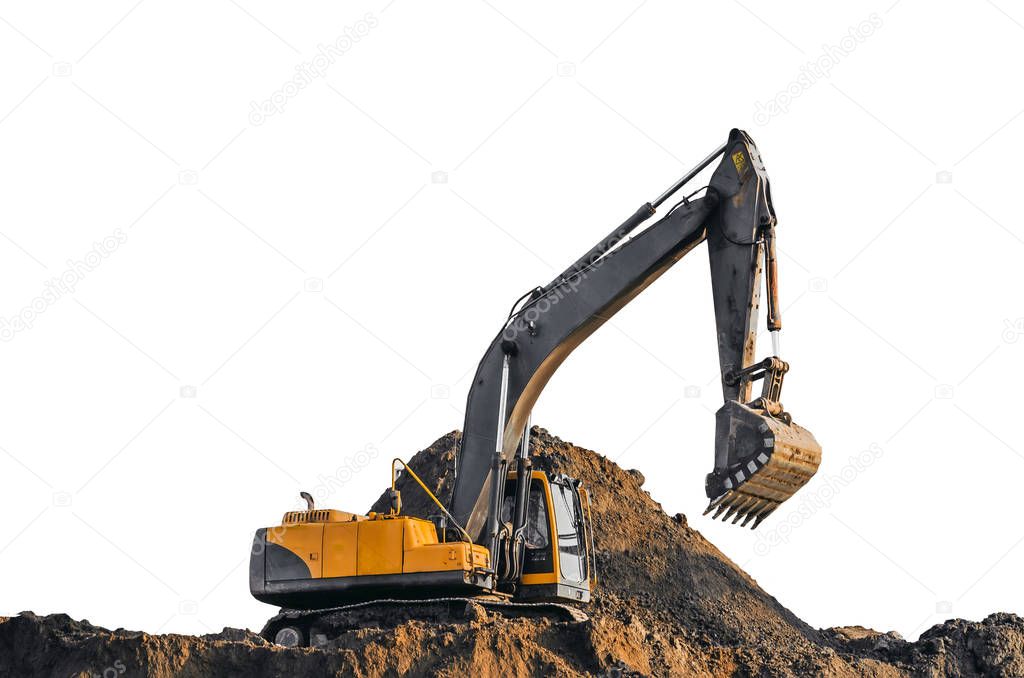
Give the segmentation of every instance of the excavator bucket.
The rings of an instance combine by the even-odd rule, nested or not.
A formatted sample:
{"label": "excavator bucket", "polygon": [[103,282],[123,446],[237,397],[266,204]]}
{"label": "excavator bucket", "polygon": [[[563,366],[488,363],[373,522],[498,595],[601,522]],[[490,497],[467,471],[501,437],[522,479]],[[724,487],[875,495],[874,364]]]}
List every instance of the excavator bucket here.
{"label": "excavator bucket", "polygon": [[716,469],[707,476],[706,487],[710,503],[704,515],[714,511],[713,519],[722,518],[745,526],[752,521],[752,530],[757,526],[812,478],[820,465],[821,447],[810,432],[792,422],[787,413],[773,415],[730,400],[716,413]]}

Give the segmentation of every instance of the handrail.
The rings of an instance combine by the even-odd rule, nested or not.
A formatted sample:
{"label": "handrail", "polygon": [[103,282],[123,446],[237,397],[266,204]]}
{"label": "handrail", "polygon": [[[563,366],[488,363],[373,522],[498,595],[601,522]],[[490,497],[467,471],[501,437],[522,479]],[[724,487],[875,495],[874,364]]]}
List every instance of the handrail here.
{"label": "handrail", "polygon": [[592,584],[592,588],[596,588],[598,584],[598,577],[596,561],[596,547],[592,533],[593,523],[590,499],[590,495],[586,488],[582,487],[579,489],[585,501],[587,516],[585,527],[585,535],[589,544],[590,557],[588,558],[590,569],[589,576]]}
{"label": "handrail", "polygon": [[396,464],[400,463],[404,470],[408,471],[409,473],[430,498],[441,510],[444,514],[465,538],[469,543],[471,547],[471,557],[475,557],[473,551],[474,542],[470,536],[454,518],[433,493],[407,463],[403,460],[397,457],[392,460],[392,469],[391,490],[396,491]]}

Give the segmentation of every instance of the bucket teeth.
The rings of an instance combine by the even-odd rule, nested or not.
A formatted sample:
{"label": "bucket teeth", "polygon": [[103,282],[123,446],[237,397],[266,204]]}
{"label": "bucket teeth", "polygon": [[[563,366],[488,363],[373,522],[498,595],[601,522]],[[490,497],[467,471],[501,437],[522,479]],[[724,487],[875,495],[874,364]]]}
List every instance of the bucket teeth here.
{"label": "bucket teeth", "polygon": [[753,497],[744,497],[741,501],[736,504],[738,509],[735,516],[733,517],[732,524],[736,524],[741,519],[745,517],[749,512],[751,507],[756,503],[757,499]]}
{"label": "bucket teeth", "polygon": [[762,512],[757,518],[751,528],[752,530],[757,528],[760,523],[772,513],[778,506],[778,504],[775,504]]}
{"label": "bucket teeth", "polygon": [[748,510],[741,524],[741,527],[746,527],[747,523],[757,517],[761,511],[771,504],[768,500],[759,499],[754,502]]}
{"label": "bucket teeth", "polygon": [[703,513],[703,515],[707,515],[709,513],[722,503],[728,495],[728,492],[710,501],[708,506]]}
{"label": "bucket teeth", "polygon": [[750,529],[754,529],[811,478],[817,469],[817,464],[797,464],[781,455],[773,455],[763,466],[740,482],[734,487],[710,502],[705,515],[714,511],[712,518],[730,521],[734,524],[741,523],[745,527],[752,522]]}
{"label": "bucket teeth", "polygon": [[739,490],[727,492],[711,501],[708,507],[704,512],[704,516],[713,511],[712,519],[722,518],[723,522],[731,520],[733,525],[741,521],[743,526],[760,515],[765,510],[777,506],[776,502],[766,499]]}
{"label": "bucket teeth", "polygon": [[[731,490],[711,501],[704,513],[705,516],[713,511],[712,520],[721,517],[723,522],[729,521],[733,524],[739,523],[743,528],[753,521],[750,529],[756,529],[761,522],[777,509],[784,499],[767,498],[754,493],[754,487],[749,487],[745,485],[735,490]],[[750,479],[752,485],[755,481],[756,475]]]}

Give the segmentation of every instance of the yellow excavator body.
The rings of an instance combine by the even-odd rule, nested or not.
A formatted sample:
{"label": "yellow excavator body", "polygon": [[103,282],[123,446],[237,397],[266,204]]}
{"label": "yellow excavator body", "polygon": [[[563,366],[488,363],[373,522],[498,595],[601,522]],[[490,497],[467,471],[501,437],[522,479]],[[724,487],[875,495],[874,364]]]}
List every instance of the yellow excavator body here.
{"label": "yellow excavator body", "polygon": [[430,521],[404,515],[370,514],[365,516],[334,510],[314,510],[286,512],[281,525],[257,531],[250,563],[250,582],[253,595],[264,602],[290,607],[302,606],[308,600],[322,606],[326,602],[336,604],[371,598],[384,590],[410,592],[413,588],[445,592],[485,590],[490,587],[490,555],[484,546],[461,541],[441,542],[435,524]]}
{"label": "yellow excavator body", "polygon": [[[280,525],[257,530],[250,560],[250,589],[256,599],[288,608],[350,604],[386,596],[416,599],[450,595],[492,595],[539,600],[589,600],[592,544],[581,498],[589,505],[586,492],[562,477],[549,478],[546,472],[533,470],[529,473],[530,513],[524,533],[525,546],[518,587],[514,592],[500,592],[496,576],[504,559],[493,558],[487,547],[468,540],[465,534],[447,529],[444,524],[401,514],[397,493],[392,512],[361,515],[329,508],[285,512]],[[508,493],[514,491],[518,476],[514,471],[507,476]]]}

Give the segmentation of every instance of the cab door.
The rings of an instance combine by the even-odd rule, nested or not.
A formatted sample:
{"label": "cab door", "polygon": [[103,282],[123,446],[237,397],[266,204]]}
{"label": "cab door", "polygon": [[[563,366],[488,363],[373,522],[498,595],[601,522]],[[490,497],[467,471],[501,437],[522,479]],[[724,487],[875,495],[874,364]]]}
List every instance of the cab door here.
{"label": "cab door", "polygon": [[527,540],[523,573],[516,597],[529,599],[590,601],[590,564],[585,521],[577,486],[579,482],[562,475],[554,476],[549,479],[543,472],[535,471],[531,480],[527,525]]}
{"label": "cab door", "polygon": [[550,486],[557,533],[558,560],[560,577],[563,583],[578,587],[584,584],[588,578],[588,561],[582,511],[576,489],[564,483],[554,482]]}

